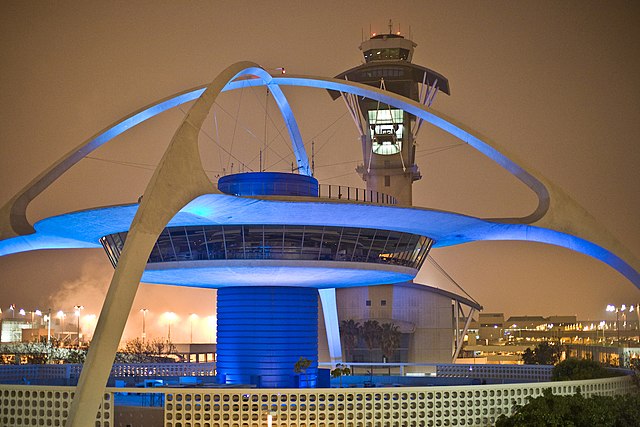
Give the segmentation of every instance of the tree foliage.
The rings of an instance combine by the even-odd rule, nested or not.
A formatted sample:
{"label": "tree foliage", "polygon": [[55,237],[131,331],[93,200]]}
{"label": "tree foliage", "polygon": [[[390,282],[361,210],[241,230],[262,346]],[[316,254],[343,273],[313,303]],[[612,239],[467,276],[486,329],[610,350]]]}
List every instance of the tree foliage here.
{"label": "tree foliage", "polygon": [[584,380],[610,377],[621,375],[619,374],[608,370],[599,363],[589,359],[583,359],[569,358],[555,365],[552,371],[552,381]]}
{"label": "tree foliage", "polygon": [[595,426],[604,427],[640,426],[640,397],[638,393],[613,397],[607,396],[595,396],[586,398],[579,393],[571,396],[556,396],[552,394],[550,389],[546,389],[542,396],[531,400],[525,406],[517,407],[514,414],[508,417],[504,415],[500,416],[496,423],[496,427],[536,427],[540,426],[559,427],[571,426],[576,427],[591,427]]}
{"label": "tree foliage", "polygon": [[523,354],[522,359],[526,365],[554,365],[559,361],[562,350],[560,346],[553,343],[545,342],[540,342],[532,351],[529,347]]}
{"label": "tree foliage", "polygon": [[345,360],[351,360],[351,355],[361,334],[361,327],[360,323],[353,320],[352,318],[348,320],[342,320],[340,327],[340,332],[345,352]]}
{"label": "tree foliage", "polygon": [[382,352],[385,357],[387,361],[391,361],[392,358],[395,352],[400,346],[400,342],[401,334],[398,328],[398,326],[391,323],[383,323],[380,327],[380,333],[379,342]]}
{"label": "tree foliage", "polygon": [[370,352],[379,346],[380,339],[381,327],[378,321],[374,320],[368,320],[364,322],[361,333],[364,340]]}
{"label": "tree foliage", "polygon": [[294,364],[294,372],[298,374],[302,374],[306,373],[306,370],[310,367],[312,362],[308,359],[302,356],[301,356],[298,361]]}
{"label": "tree foliage", "polygon": [[339,378],[340,383],[340,387],[342,387],[342,377],[351,374],[351,370],[348,367],[341,364],[337,364],[335,368],[330,372],[332,378]]}
{"label": "tree foliage", "polygon": [[175,346],[171,343],[167,343],[160,339],[156,339],[149,341],[142,341],[139,337],[125,342],[124,347],[116,354],[115,363],[160,363],[175,362],[177,358]]}

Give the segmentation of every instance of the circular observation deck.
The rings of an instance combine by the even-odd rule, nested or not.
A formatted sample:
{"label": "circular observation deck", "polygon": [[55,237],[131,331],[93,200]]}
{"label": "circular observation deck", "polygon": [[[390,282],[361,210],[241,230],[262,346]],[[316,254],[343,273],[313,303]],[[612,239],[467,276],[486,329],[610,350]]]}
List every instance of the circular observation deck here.
{"label": "circular observation deck", "polygon": [[[282,286],[340,287],[406,281],[414,277],[424,261],[434,241],[430,238],[414,234],[386,230],[366,228],[296,225],[259,225],[178,226],[166,228],[159,237],[149,258],[143,278],[144,282],[209,287],[275,284]],[[116,266],[128,233],[122,232],[104,236],[101,241],[112,263]]]}
{"label": "circular observation deck", "polygon": [[[142,280],[146,282],[214,288],[238,286],[300,286],[318,288],[355,286],[404,282],[416,276],[433,243],[432,239],[416,234],[375,228],[296,224],[286,224],[287,212],[282,210],[282,224],[260,224],[260,215],[254,215],[252,224],[216,225],[190,225],[164,228],[150,255]],[[218,181],[219,191],[237,196],[283,196],[292,199],[298,197],[320,197],[318,181],[311,176],[272,172],[229,174]],[[114,266],[118,263],[127,235],[126,231],[103,236],[100,240]]]}

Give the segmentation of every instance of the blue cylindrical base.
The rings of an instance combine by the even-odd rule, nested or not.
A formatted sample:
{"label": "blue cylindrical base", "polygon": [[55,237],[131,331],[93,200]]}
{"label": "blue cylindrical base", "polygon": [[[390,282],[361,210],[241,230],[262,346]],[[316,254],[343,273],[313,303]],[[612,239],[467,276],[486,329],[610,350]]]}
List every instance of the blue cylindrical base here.
{"label": "blue cylindrical base", "polygon": [[218,289],[217,297],[218,313],[217,340],[217,371],[221,381],[230,384],[255,384],[261,387],[293,387],[298,385],[294,370],[295,364],[302,356],[313,363],[306,371],[305,380],[311,379],[313,383],[317,373],[318,341],[318,296],[316,288],[288,287],[227,287]]}

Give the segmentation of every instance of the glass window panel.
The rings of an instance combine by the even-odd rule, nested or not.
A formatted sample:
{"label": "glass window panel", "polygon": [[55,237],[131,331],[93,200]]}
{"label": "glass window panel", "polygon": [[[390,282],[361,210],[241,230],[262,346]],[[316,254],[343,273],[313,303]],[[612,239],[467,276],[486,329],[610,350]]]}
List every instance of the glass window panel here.
{"label": "glass window panel", "polygon": [[311,226],[306,226],[304,233],[304,239],[302,251],[301,255],[302,259],[309,260],[318,260],[320,253],[323,227]]}
{"label": "glass window panel", "polygon": [[358,246],[357,251],[359,251],[360,257],[358,261],[363,262],[371,262],[368,258],[370,254],[370,249],[376,234],[376,230],[368,229],[361,229],[360,236],[358,242]]}
{"label": "glass window panel", "polygon": [[191,258],[191,254],[184,227],[180,227],[169,230],[169,234],[175,253],[176,261],[187,260]]}
{"label": "glass window panel", "polygon": [[195,260],[207,259],[207,248],[206,248],[204,231],[202,226],[193,226],[189,227],[185,227],[186,232],[189,245],[191,251],[192,259]]}
{"label": "glass window panel", "polygon": [[342,235],[340,245],[336,256],[336,260],[341,261],[351,261],[354,254],[355,249],[359,234],[359,229],[355,228],[345,227],[342,231]]}
{"label": "glass window panel", "polygon": [[369,259],[376,260],[373,262],[385,262],[384,251],[389,235],[389,231],[383,230],[378,230],[376,234],[375,238],[371,247]]}
{"label": "glass window panel", "polygon": [[244,254],[247,259],[263,259],[265,255],[264,252],[264,242],[263,225],[248,225],[244,227]]}
{"label": "glass window panel", "polygon": [[283,228],[283,259],[298,259],[303,245],[302,243],[304,230],[304,226],[287,226]]}
{"label": "glass window panel", "polygon": [[243,259],[244,257],[243,237],[242,232],[242,226],[224,226],[224,236],[226,244],[227,258],[230,259]]}
{"label": "glass window panel", "polygon": [[[425,260],[433,241],[426,237],[393,231],[344,227],[260,225],[240,226],[204,226],[177,227],[163,230],[152,250],[148,262],[163,262],[195,260],[248,259],[330,260],[395,264],[419,268]],[[99,239],[104,244],[108,257],[117,263],[128,233],[115,233]]]}
{"label": "glass window panel", "polygon": [[331,260],[335,260],[340,239],[341,233],[341,228],[337,227],[325,227],[323,236],[323,240],[321,252],[322,252],[321,259]]}
{"label": "glass window panel", "polygon": [[209,252],[208,255],[208,259],[215,260],[221,259],[225,259],[225,242],[224,235],[222,227],[205,227],[206,239],[207,239],[206,244]]}
{"label": "glass window panel", "polygon": [[169,233],[169,232],[166,228],[160,235],[157,241],[157,245],[161,253],[161,256],[164,262],[175,261],[176,259],[175,253],[171,239]]}
{"label": "glass window panel", "polygon": [[266,258],[280,259],[284,258],[283,244],[284,230],[284,226],[264,226],[264,250]]}

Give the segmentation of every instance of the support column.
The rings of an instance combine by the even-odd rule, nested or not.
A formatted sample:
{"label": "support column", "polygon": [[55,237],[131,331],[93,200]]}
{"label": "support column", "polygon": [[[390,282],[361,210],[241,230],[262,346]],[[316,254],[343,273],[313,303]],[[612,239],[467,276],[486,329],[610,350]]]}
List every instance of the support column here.
{"label": "support column", "polygon": [[217,370],[220,381],[229,384],[255,384],[263,388],[295,387],[294,366],[301,356],[313,362],[306,372],[313,384],[317,373],[318,343],[318,293],[315,288],[264,286],[266,287],[221,287],[217,294]]}

